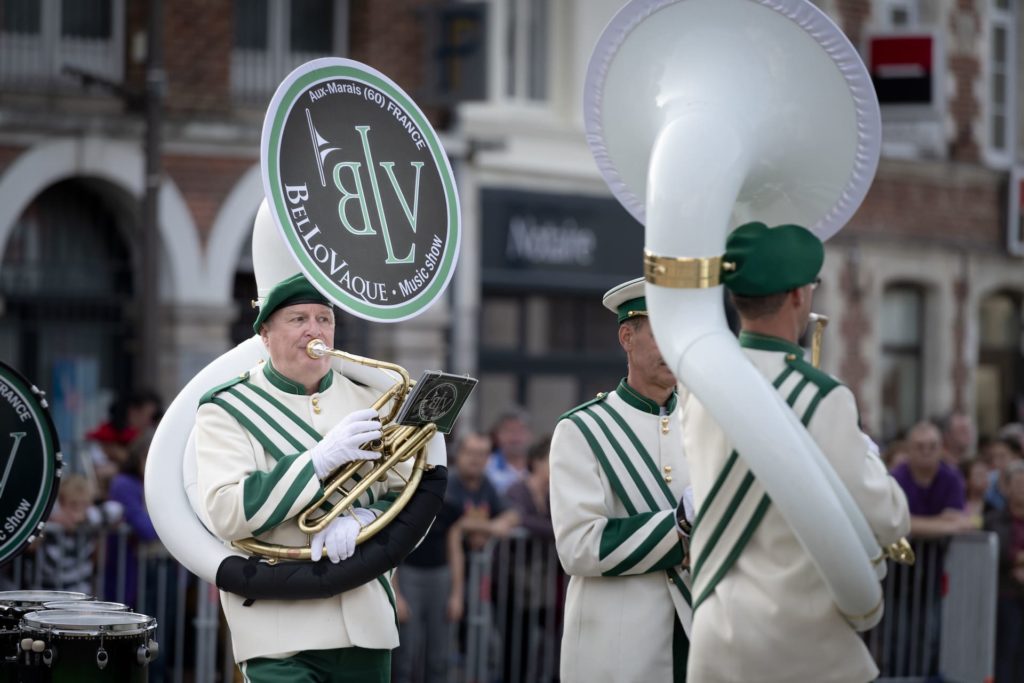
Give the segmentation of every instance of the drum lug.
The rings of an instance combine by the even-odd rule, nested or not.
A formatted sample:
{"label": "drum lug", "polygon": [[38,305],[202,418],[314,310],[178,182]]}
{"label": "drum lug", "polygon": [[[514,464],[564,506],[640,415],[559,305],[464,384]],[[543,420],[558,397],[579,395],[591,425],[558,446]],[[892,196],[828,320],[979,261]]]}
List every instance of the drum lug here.
{"label": "drum lug", "polygon": [[97,667],[101,670],[105,669],[108,662],[109,658],[107,651],[101,645],[98,649],[96,653],[96,661]]}
{"label": "drum lug", "polygon": [[138,646],[138,648],[135,652],[135,660],[138,661],[138,666],[144,667],[157,658],[157,651],[158,647],[156,642],[151,640],[148,644]]}

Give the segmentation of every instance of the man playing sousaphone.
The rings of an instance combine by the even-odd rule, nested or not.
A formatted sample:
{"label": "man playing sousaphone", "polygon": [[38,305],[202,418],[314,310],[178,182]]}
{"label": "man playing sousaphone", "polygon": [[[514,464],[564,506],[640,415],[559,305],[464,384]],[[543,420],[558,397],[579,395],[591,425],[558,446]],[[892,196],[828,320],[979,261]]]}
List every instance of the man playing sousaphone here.
{"label": "man playing sousaphone", "polygon": [[[312,359],[306,348],[312,339],[334,340],[335,317],[330,302],[299,273],[278,283],[265,297],[253,327],[269,351],[269,360],[204,395],[195,421],[199,493],[212,531],[225,542],[251,537],[281,545],[304,546],[310,538],[299,529],[294,517],[324,495],[323,479],[346,462],[378,459],[379,453],[361,449],[363,444],[382,436],[378,412],[368,408],[379,395],[330,368],[330,355]],[[231,631],[234,654],[247,681],[263,682],[319,680],[386,683],[390,678],[390,652],[399,642],[390,583],[385,576],[327,599],[250,601],[222,590],[220,599]],[[401,480],[390,473],[386,481],[373,484],[349,515],[339,516],[310,540],[311,560],[338,562],[352,555],[358,530],[390,506]]]}
{"label": "man playing sousaphone", "polygon": [[[688,681],[705,682],[872,681],[879,673],[862,640],[837,609],[826,584],[790,528],[705,407],[692,395],[683,408],[683,433],[698,511],[693,527],[691,555],[694,613]],[[740,344],[751,362],[772,384],[807,429],[862,512],[880,544],[889,546],[909,531],[908,507],[902,490],[887,473],[871,440],[860,431],[855,397],[845,385],[805,361],[798,341],[808,323],[812,297],[824,256],[823,244],[812,232],[793,224],[771,228],[757,222],[739,226],[727,239],[722,278],[741,320]]]}

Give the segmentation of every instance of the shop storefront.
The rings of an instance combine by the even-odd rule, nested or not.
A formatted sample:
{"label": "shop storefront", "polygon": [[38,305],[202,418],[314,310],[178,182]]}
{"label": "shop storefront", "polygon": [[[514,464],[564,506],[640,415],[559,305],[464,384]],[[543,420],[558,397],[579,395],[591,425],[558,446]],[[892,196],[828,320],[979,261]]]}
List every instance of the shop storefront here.
{"label": "shop storefront", "polygon": [[559,414],[602,391],[613,388],[625,373],[625,357],[618,343],[614,318],[601,306],[601,297],[611,286],[640,275],[644,230],[615,200],[607,197],[554,194],[504,189],[482,189],[480,199],[481,226],[481,298],[478,360],[480,424],[485,427],[510,406],[523,406],[533,417],[538,435],[551,430]]}

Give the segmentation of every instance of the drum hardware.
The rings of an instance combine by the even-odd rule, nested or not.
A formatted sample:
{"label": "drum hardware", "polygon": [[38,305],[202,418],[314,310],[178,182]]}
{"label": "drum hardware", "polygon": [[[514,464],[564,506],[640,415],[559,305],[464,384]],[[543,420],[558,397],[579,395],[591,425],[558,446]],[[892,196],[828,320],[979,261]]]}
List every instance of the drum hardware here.
{"label": "drum hardware", "polygon": [[101,670],[106,668],[109,658],[106,650],[103,645],[104,641],[104,635],[101,631],[100,639],[100,643],[96,653],[96,661],[97,667]]}
{"label": "drum hardware", "polygon": [[158,657],[159,651],[159,646],[157,642],[151,639],[145,645],[140,645],[137,651],[137,661],[140,665],[144,666],[153,661]]}

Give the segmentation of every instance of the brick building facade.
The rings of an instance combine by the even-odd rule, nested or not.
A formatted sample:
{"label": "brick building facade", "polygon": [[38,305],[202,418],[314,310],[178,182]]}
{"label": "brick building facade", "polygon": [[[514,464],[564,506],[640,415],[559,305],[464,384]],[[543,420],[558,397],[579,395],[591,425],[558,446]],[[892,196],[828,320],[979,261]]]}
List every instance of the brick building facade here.
{"label": "brick building facade", "polygon": [[[442,136],[458,180],[463,217],[462,257],[446,297],[425,315],[393,326],[344,319],[337,342],[350,350],[404,363],[414,374],[433,366],[471,373],[483,380],[466,422],[484,426],[508,406],[522,403],[536,415],[538,432],[547,431],[559,413],[616,380],[625,366],[598,297],[609,285],[639,274],[639,252],[643,233],[609,195],[584,142],[580,114],[583,77],[592,46],[619,0],[519,0],[449,3],[438,0],[324,0],[301,3],[249,0],[164,0],[162,29],[166,88],[162,113],[163,149],[157,232],[161,335],[157,387],[168,398],[211,359],[245,336],[253,290],[248,242],[261,193],[258,135],[272,89],[292,66],[329,53],[360,60],[387,74],[420,103]],[[848,227],[830,243],[818,306],[833,319],[826,335],[825,367],[855,388],[868,428],[886,438],[917,418],[959,407],[976,413],[984,432],[1016,416],[1024,385],[1020,330],[1024,275],[1014,251],[1022,235],[1009,230],[1014,164],[1018,162],[1020,15],[1010,0],[820,0],[816,4],[839,24],[868,59],[872,36],[924,34],[933,41],[935,95],[929,103],[883,105],[883,158],[868,197]],[[0,1],[0,356],[49,390],[63,437],[73,444],[99,418],[108,399],[136,383],[141,209],[145,185],[145,119],[138,95],[145,87],[148,1],[92,0],[76,3]],[[470,100],[455,103],[436,86],[441,73],[481,84]]]}

